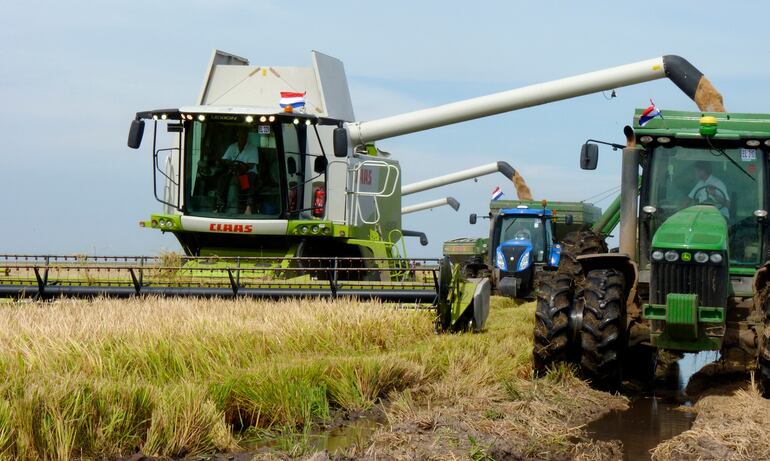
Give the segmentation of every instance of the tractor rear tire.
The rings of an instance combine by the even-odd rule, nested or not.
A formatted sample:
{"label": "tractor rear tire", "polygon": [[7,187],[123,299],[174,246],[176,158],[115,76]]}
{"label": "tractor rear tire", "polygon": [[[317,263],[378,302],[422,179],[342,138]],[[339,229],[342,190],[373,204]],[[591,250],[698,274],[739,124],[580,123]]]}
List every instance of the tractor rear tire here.
{"label": "tractor rear tire", "polygon": [[766,398],[770,398],[770,322],[765,321],[766,325],[764,327],[764,332],[762,340],[762,345],[759,352],[758,366],[759,376],[759,380],[763,396]]}
{"label": "tractor rear tire", "polygon": [[764,398],[770,398],[770,296],[763,301],[764,314],[763,331],[760,338],[759,354],[758,359],[758,364],[759,382]]}
{"label": "tractor rear tire", "polygon": [[584,255],[608,253],[608,248],[606,242],[598,233],[588,230],[569,232],[560,243],[562,248],[561,253],[558,271],[560,273],[569,275],[577,279],[583,277],[582,268],[576,257]]}
{"label": "tractor rear tire", "polygon": [[539,376],[543,376],[547,370],[556,363],[574,361],[573,344],[570,331],[569,320],[573,304],[574,291],[571,278],[567,275],[544,271],[539,273],[535,319],[533,356],[535,373]]}
{"label": "tractor rear tire", "polygon": [[626,318],[624,298],[625,279],[622,273],[615,269],[599,269],[588,272],[582,294],[577,301],[583,303],[583,318],[581,330],[581,349],[580,366],[582,375],[598,388],[606,390],[617,390],[621,384],[623,358],[625,347],[625,336]]}

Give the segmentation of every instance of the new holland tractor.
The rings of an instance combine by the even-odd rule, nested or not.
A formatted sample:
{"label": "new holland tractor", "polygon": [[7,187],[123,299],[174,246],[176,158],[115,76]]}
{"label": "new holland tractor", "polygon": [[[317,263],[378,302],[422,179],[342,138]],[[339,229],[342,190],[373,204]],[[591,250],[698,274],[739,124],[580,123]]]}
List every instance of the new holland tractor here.
{"label": "new holland tractor", "polygon": [[[562,248],[560,242],[568,236],[586,230],[599,219],[599,209],[590,204],[575,202],[540,202],[529,200],[495,200],[490,202],[490,210],[486,218],[490,220],[489,236],[484,238],[457,238],[444,243],[443,254],[454,263],[461,265],[466,276],[473,277],[482,275],[491,277],[493,293],[508,297],[530,299],[535,295],[534,289],[541,270],[556,270],[559,266]],[[478,216],[471,213],[470,224],[476,224]]]}
{"label": "new holland tractor", "polygon": [[436,308],[439,329],[482,328],[489,306],[489,283],[486,279],[464,280],[446,260],[419,261],[404,259],[402,238],[424,234],[402,229],[401,170],[398,161],[375,146],[375,141],[665,77],[684,87],[695,68],[678,56],[665,56],[375,120],[356,122],[343,65],[339,60],[314,51],[311,67],[280,67],[250,64],[246,59],[216,50],[209,64],[199,98],[193,105],[137,112],[131,124],[127,146],[139,149],[145,130],[151,134],[155,198],[163,204],[163,211],[140,223],[146,227],[174,234],[186,254],[179,258],[127,258],[8,255],[0,257],[0,295],[8,297],[39,296],[132,296],[146,294],[183,296],[324,297],[353,296]]}
{"label": "new holland tractor", "polygon": [[[633,127],[625,127],[626,145],[622,152],[620,227],[620,249],[614,254],[590,251],[578,256],[579,270],[568,273],[551,273],[538,300],[534,356],[539,372],[556,362],[577,362],[584,375],[601,387],[616,388],[625,375],[649,376],[650,359],[658,349],[678,352],[721,351],[722,360],[737,362],[755,370],[766,395],[770,394],[770,306],[768,302],[770,246],[768,223],[768,154],[770,150],[770,114],[723,113],[719,93],[713,92],[700,101],[701,112],[662,111],[662,116],[644,121],[645,112],[640,109],[634,114]],[[598,145],[589,142],[581,149],[580,168],[594,170],[598,159]],[[699,79],[694,78],[690,88],[695,93]]]}

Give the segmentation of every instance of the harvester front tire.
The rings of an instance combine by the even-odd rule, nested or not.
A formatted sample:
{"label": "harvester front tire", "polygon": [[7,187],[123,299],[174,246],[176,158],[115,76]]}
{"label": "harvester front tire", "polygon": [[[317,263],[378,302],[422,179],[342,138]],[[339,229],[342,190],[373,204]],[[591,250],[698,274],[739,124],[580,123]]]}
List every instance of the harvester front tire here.
{"label": "harvester front tire", "polygon": [[535,319],[533,356],[535,373],[540,376],[544,375],[547,369],[560,362],[569,362],[575,354],[571,352],[572,346],[569,319],[573,305],[574,292],[571,278],[566,275],[546,271],[539,273]]}
{"label": "harvester front tire", "polygon": [[583,304],[583,318],[580,336],[581,340],[581,348],[580,367],[582,375],[597,388],[607,390],[617,390],[621,384],[623,356],[625,345],[625,331],[626,321],[624,297],[625,280],[623,274],[615,269],[590,270],[586,275],[585,285],[578,301]]}

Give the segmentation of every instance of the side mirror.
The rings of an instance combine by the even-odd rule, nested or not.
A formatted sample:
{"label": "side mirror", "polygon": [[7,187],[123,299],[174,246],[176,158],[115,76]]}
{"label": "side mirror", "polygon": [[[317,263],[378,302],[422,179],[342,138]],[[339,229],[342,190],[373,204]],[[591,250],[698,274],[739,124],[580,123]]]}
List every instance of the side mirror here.
{"label": "side mirror", "polygon": [[346,157],[348,153],[348,135],[346,129],[340,127],[335,129],[333,135],[333,148],[335,157]]}
{"label": "side mirror", "polygon": [[584,170],[595,170],[597,166],[598,162],[598,145],[594,144],[584,143],[581,149],[580,164],[580,168]]}
{"label": "side mirror", "polygon": [[328,164],[328,160],[324,156],[320,156],[315,158],[314,163],[314,172],[320,174],[325,172]]}
{"label": "side mirror", "polygon": [[138,149],[141,145],[144,129],[144,120],[136,119],[131,122],[127,143],[128,147],[134,149]]}
{"label": "side mirror", "polygon": [[472,226],[473,225],[477,223],[477,214],[473,213],[469,215],[469,222]]}
{"label": "side mirror", "polygon": [[565,224],[568,225],[572,225],[574,221],[574,218],[572,214],[569,214],[565,216]]}
{"label": "side mirror", "polygon": [[295,175],[297,172],[297,166],[296,161],[294,157],[288,157],[287,162],[287,173],[291,176]]}

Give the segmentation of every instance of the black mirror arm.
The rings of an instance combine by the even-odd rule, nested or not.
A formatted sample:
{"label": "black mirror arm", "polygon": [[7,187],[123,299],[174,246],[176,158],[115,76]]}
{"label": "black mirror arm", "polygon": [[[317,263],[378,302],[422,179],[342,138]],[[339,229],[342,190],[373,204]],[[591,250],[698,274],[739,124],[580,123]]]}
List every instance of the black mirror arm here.
{"label": "black mirror arm", "polygon": [[615,150],[619,149],[623,150],[626,146],[624,145],[613,143],[597,140],[593,139],[589,139],[583,144],[586,144],[592,142],[598,144],[606,145],[612,147],[614,151]]}

